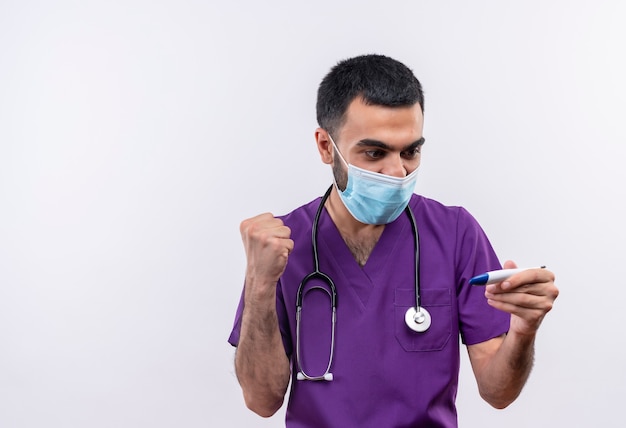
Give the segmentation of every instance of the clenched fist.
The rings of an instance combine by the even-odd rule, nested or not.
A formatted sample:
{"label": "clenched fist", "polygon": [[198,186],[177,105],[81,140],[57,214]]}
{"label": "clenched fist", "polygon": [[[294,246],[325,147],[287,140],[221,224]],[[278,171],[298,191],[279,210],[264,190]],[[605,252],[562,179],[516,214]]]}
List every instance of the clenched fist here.
{"label": "clenched fist", "polygon": [[285,269],[289,254],[294,246],[294,242],[290,239],[291,231],[280,219],[276,218],[270,213],[264,213],[243,221],[240,226],[240,230],[247,258],[246,282],[273,288]]}

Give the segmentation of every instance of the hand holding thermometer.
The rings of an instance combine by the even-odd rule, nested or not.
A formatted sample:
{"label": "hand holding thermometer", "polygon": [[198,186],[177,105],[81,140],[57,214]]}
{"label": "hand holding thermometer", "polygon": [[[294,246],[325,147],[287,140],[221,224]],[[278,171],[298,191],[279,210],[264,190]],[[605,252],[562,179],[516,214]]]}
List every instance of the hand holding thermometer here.
{"label": "hand holding thermometer", "polygon": [[[516,274],[532,268],[512,268],[510,269],[505,269],[490,271],[474,277],[469,280],[470,285],[478,286],[482,286],[501,282]],[[545,266],[541,266],[540,268],[545,268]]]}

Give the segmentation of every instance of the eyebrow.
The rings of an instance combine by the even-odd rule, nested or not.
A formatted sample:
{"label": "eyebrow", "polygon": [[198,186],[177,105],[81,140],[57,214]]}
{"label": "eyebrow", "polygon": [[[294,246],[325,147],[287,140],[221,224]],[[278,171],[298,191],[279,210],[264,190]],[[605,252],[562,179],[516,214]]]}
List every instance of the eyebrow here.
{"label": "eyebrow", "polygon": [[[393,148],[387,144],[381,141],[372,139],[364,139],[359,141],[356,145],[360,147],[376,147],[382,149],[391,151]],[[404,147],[401,151],[411,150],[421,146],[425,143],[425,138],[423,137],[411,143]]]}

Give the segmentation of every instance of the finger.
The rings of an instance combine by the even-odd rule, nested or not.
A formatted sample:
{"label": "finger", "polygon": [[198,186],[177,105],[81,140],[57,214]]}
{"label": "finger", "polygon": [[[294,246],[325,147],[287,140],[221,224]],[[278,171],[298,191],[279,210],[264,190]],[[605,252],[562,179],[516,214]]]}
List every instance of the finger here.
{"label": "finger", "polygon": [[499,310],[510,314],[518,317],[528,322],[533,324],[541,321],[545,315],[550,309],[545,310],[541,309],[528,308],[517,306],[513,304],[505,302],[500,302],[492,300],[488,300],[489,305]]}
{"label": "finger", "polygon": [[283,239],[289,239],[291,235],[291,229],[287,226],[283,225],[282,221],[281,220],[280,224],[273,225],[271,229],[272,234],[277,237]]}
{"label": "finger", "polygon": [[289,238],[291,234],[291,230],[279,219],[274,217],[271,213],[265,213],[242,221],[240,225],[240,231],[243,238],[250,237],[262,240],[266,240],[274,237],[285,238]]}
{"label": "finger", "polygon": [[275,253],[288,258],[294,247],[294,241],[290,239],[276,238],[273,244],[273,250]]}
{"label": "finger", "polygon": [[[500,295],[509,293],[526,294],[538,296],[544,296],[549,295],[548,290],[550,283],[534,283],[530,284],[525,284],[514,287],[506,288],[508,289],[503,288],[499,291],[494,293]],[[503,283],[503,287],[506,285]]]}
{"label": "finger", "polygon": [[248,236],[252,227],[257,224],[261,223],[267,220],[268,216],[272,215],[269,213],[265,213],[243,220],[240,224],[240,233],[242,237]]}
{"label": "finger", "polygon": [[545,295],[537,295],[525,293],[507,293],[501,294],[490,295],[486,298],[491,301],[514,306],[518,308],[542,310],[550,310],[554,300],[551,296]]}
{"label": "finger", "polygon": [[534,269],[528,269],[512,276],[495,287],[492,291],[510,292],[525,286],[532,286],[536,284],[549,283],[554,281],[555,277],[552,272],[544,268],[538,268]]}
{"label": "finger", "polygon": [[540,301],[536,301],[532,303],[526,302],[527,306],[514,303],[507,301],[503,301],[492,299],[488,299],[488,304],[495,308],[527,320],[537,319],[543,316],[553,308],[553,301],[549,299],[545,299]]}
{"label": "finger", "polygon": [[512,269],[517,268],[517,264],[513,261],[512,260],[508,260],[504,262],[503,267],[505,269]]}
{"label": "finger", "polygon": [[288,254],[292,252],[294,248],[295,244],[293,240],[289,239],[285,239],[285,245],[288,251]]}
{"label": "finger", "polygon": [[252,224],[259,223],[263,223],[267,221],[275,218],[272,213],[266,212],[249,218],[242,221],[241,225],[244,226],[248,226]]}
{"label": "finger", "polygon": [[535,308],[550,307],[558,296],[559,292],[554,283],[546,283],[544,284],[536,284],[526,285],[509,292],[497,292],[493,293],[488,291],[485,292],[485,297],[490,300],[506,302],[530,308]]}

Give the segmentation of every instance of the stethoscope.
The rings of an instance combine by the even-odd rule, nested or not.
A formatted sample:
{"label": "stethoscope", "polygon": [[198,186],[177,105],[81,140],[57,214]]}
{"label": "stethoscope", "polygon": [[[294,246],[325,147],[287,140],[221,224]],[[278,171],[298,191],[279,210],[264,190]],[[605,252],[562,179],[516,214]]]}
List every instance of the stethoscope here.
{"label": "stethoscope", "polygon": [[[332,184],[323,197],[317,210],[312,226],[312,239],[314,271],[304,277],[298,288],[296,300],[296,356],[298,368],[297,379],[317,381],[323,380],[332,381],[334,376],[330,371],[332,364],[334,353],[336,323],[337,293],[336,287],[332,279],[320,270],[317,242],[317,230],[322,210],[332,190]],[[301,363],[300,353],[301,345],[300,322],[304,295],[314,289],[320,289],[326,292],[330,298],[331,312],[331,343],[328,364],[323,374],[316,376],[306,373]],[[419,333],[427,331],[431,324],[431,317],[428,311],[421,306],[421,302],[419,278],[419,235],[414,215],[408,205],[405,209],[411,223],[414,240],[415,263],[414,268],[416,306],[408,309],[405,314],[405,322],[410,329]],[[311,286],[304,292],[305,284],[314,279],[318,279],[325,283],[328,288],[320,285]]]}

